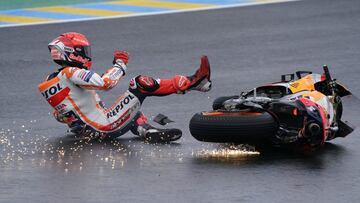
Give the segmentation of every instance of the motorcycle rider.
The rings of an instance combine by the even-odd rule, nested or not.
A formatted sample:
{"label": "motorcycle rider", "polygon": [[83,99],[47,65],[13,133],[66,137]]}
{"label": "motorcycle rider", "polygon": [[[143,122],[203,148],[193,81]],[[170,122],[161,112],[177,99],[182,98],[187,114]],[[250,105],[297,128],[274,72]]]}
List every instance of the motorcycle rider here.
{"label": "motorcycle rider", "polygon": [[131,79],[128,90],[120,96],[114,104],[109,108],[105,108],[103,104],[95,90],[108,90],[114,87],[126,73],[129,57],[127,52],[123,51],[115,51],[113,62],[113,66],[109,69],[101,76],[91,70],[92,61],[90,47],[90,43],[86,37],[82,34],[74,32],[70,32],[62,34],[49,43],[48,46],[52,58],[60,67],[57,71],[49,75],[43,83],[39,84],[38,88],[47,101],[54,109],[54,116],[59,122],[67,124],[70,128],[69,131],[77,135],[92,138],[116,137],[130,131],[139,136],[151,141],[173,141],[179,139],[183,133],[178,129],[162,129],[156,128],[150,125],[145,115],[139,111],[142,103],[147,96],[164,96],[175,93],[182,94],[191,90],[206,92],[211,89],[210,70],[210,66],[206,56],[202,56],[200,67],[193,76],[189,76],[177,75],[169,79],[155,79],[149,76],[141,75]]}

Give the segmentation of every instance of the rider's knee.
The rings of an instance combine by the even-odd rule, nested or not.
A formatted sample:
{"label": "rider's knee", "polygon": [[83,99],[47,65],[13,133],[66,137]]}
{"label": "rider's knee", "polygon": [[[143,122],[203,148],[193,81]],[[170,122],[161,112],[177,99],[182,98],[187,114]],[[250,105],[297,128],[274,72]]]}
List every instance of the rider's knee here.
{"label": "rider's knee", "polygon": [[137,89],[143,92],[153,92],[159,88],[160,86],[158,81],[151,77],[143,75],[140,75],[136,77],[131,79],[129,86],[132,89]]}

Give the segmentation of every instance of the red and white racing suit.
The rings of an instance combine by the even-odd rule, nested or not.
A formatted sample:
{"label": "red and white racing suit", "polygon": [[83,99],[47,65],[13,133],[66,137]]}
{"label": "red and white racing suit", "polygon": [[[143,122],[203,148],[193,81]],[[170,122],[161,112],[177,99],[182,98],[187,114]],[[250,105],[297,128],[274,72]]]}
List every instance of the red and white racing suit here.
{"label": "red and white racing suit", "polygon": [[142,101],[148,96],[163,96],[174,93],[183,93],[190,85],[190,81],[186,76],[177,75],[173,78],[169,79],[154,79],[150,77],[141,75],[131,79],[130,86],[128,90],[120,96],[110,108],[105,108],[95,90],[108,90],[115,86],[125,74],[126,67],[123,63],[121,67],[115,65],[111,68],[102,76],[92,71],[73,67],[67,67],[48,76],[47,80],[38,86],[39,90],[48,102],[55,110],[54,114],[58,121],[68,124],[74,133],[82,133],[86,129],[95,132],[99,135],[116,133],[118,136],[130,130],[136,134],[136,126],[147,121],[143,114],[139,112]]}

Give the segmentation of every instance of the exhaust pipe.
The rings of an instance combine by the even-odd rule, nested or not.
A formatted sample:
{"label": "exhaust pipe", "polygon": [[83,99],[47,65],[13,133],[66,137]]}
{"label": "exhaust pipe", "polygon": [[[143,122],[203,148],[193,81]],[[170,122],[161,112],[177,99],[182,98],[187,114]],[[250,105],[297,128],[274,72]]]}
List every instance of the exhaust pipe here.
{"label": "exhaust pipe", "polygon": [[319,125],[315,123],[310,123],[308,126],[308,130],[312,136],[318,135],[320,133],[321,129]]}

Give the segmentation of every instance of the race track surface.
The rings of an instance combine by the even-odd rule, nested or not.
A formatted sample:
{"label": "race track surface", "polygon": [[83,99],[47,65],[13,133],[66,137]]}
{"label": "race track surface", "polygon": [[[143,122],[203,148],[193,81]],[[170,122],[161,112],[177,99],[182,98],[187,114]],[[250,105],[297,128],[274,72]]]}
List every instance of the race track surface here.
{"label": "race track surface", "polygon": [[[359,202],[360,174],[360,136],[359,129],[345,139],[337,139],[313,156],[306,157],[275,152],[265,154],[230,157],[215,157],[207,154],[225,146],[198,142],[189,134],[188,123],[194,113],[211,108],[212,100],[219,96],[235,94],[261,84],[278,80],[281,74],[295,72],[298,68],[316,71],[321,71],[322,64],[328,64],[334,76],[348,86],[355,95],[360,95],[359,79],[360,73],[360,1],[307,0],[303,1],[195,12],[60,24],[5,28],[0,28],[0,93],[0,202],[226,202]],[[167,97],[147,99],[142,109],[150,118],[161,112],[176,121],[174,125],[184,131],[183,139],[173,144],[146,144],[129,133],[114,141],[102,143],[71,140],[64,135],[66,127],[58,123],[49,115],[51,110],[37,90],[37,84],[56,68],[50,59],[46,44],[59,34],[68,31],[84,32],[93,43],[94,70],[100,73],[111,65],[113,51],[117,48],[127,50],[131,55],[127,76],[118,87],[101,95],[108,107],[126,88],[130,78],[140,74],[169,78],[175,74],[192,74],[198,65],[201,54],[208,54],[212,68],[213,90],[208,93],[191,92],[185,95],[172,95]],[[359,122],[356,104],[348,104],[349,121]]]}

